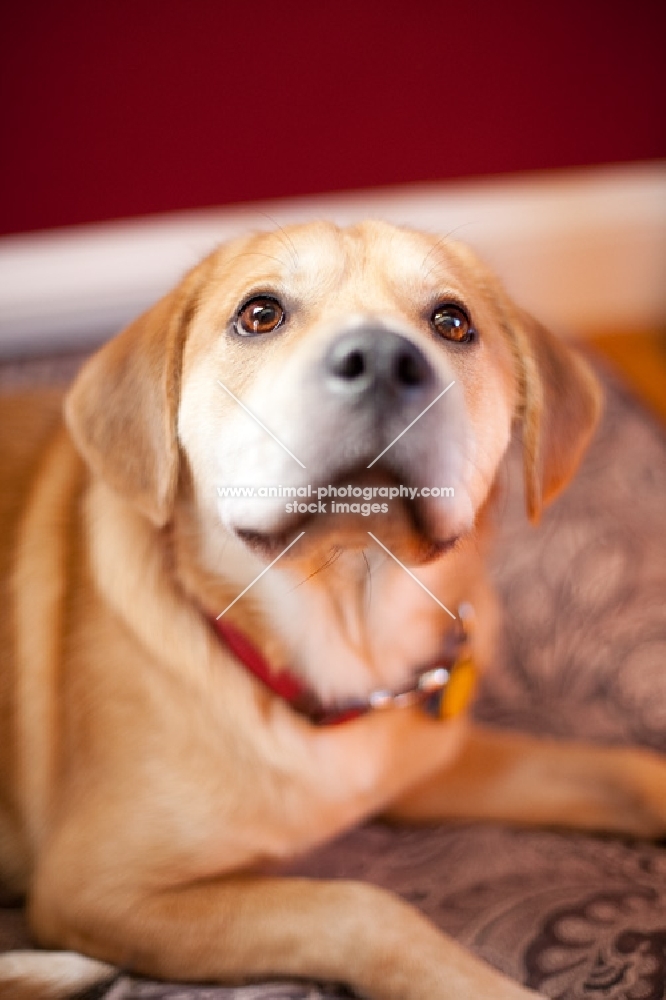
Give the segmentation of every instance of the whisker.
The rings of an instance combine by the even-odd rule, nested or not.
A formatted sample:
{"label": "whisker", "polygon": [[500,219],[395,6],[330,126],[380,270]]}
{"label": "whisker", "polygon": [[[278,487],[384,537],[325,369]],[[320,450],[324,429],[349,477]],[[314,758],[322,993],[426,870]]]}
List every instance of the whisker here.
{"label": "whisker", "polygon": [[369,609],[371,605],[372,585],[372,574],[370,565],[365,550],[361,550],[361,554],[366,566],[367,578],[366,601],[366,609]]}
{"label": "whisker", "polygon": [[329,567],[342,555],[342,549],[338,546],[336,546],[323,564],[316,569],[296,585],[290,592],[292,592]]}
{"label": "whisker", "polygon": [[281,241],[286,248],[291,252],[295,268],[299,265],[298,253],[292,240],[281,225],[271,216],[267,213],[261,212],[259,213],[267,219],[281,232],[284,238]]}
{"label": "whisker", "polygon": [[420,270],[423,270],[427,261],[432,254],[441,246],[441,244],[447,240],[449,233],[443,236],[433,245],[425,256],[422,262]]}
{"label": "whisker", "polygon": [[[438,240],[425,256],[421,266],[422,271],[429,257],[436,251],[455,233],[461,229],[470,226],[472,222],[467,222],[460,224],[449,231]],[[425,281],[436,265],[435,263],[429,270],[425,276]]]}

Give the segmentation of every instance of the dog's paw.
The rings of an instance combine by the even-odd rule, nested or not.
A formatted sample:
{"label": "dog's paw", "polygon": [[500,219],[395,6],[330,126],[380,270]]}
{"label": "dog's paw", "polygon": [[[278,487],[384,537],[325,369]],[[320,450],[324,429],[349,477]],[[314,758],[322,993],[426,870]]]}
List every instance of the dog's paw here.
{"label": "dog's paw", "polygon": [[626,828],[626,832],[636,836],[658,841],[666,839],[666,756],[642,749],[621,751],[620,767],[615,775],[616,781],[621,775],[623,798],[623,821],[618,826]]}
{"label": "dog's paw", "polygon": [[0,1000],[67,1000],[98,984],[111,981],[117,974],[117,969],[109,965],[72,952],[26,951],[11,951],[0,956]]}
{"label": "dog's paw", "polygon": [[666,839],[666,756],[649,753],[645,755],[646,759],[642,766],[641,783],[644,799],[650,819],[648,823],[651,827],[650,836],[654,839],[661,840]]}

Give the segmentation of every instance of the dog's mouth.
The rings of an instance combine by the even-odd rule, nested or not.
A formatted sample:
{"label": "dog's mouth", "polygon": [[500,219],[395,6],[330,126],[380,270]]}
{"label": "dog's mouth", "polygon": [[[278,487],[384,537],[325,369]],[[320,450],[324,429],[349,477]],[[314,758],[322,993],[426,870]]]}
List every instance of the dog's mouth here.
{"label": "dog's mouth", "polygon": [[399,477],[390,469],[380,467],[372,469],[353,469],[336,476],[327,494],[304,497],[285,504],[285,513],[278,523],[268,529],[237,526],[235,532],[245,545],[263,558],[276,559],[284,556],[298,559],[305,553],[325,557],[338,551],[367,548],[371,544],[382,544],[397,558],[415,564],[429,563],[453,548],[461,538],[461,531],[441,531],[441,526],[431,515],[430,505],[419,496],[419,489],[399,483]]}
{"label": "dog's mouth", "polygon": [[[322,538],[321,533],[308,535],[307,529],[301,525],[282,532],[265,532],[249,529],[238,529],[236,534],[251,550],[266,559],[276,560],[283,555],[287,556],[289,549],[302,541],[308,550],[308,559],[312,554],[313,546],[319,551],[329,551],[331,557],[337,552],[347,549],[362,549],[368,547],[369,529],[363,534],[357,533],[356,544],[352,543],[351,537],[342,539],[338,537]],[[461,535],[453,535],[445,539],[431,539],[421,536],[402,539],[400,544],[393,543],[389,550],[395,557],[414,565],[425,564],[438,558],[455,547],[461,539]],[[302,554],[300,550],[293,552],[293,557],[297,558]],[[384,535],[387,542],[393,540]]]}

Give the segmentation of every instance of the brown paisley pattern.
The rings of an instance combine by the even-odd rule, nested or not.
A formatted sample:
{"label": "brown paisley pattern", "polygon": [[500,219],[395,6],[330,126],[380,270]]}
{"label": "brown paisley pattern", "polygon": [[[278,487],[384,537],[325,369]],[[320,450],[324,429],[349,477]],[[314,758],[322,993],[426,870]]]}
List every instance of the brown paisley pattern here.
{"label": "brown paisley pattern", "polygon": [[[601,892],[585,899],[582,903],[553,911],[524,953],[528,984],[563,1000],[572,995],[565,980],[574,968],[580,971],[583,991],[598,992],[608,998],[621,997],[639,1000],[661,1000],[666,979],[666,930],[657,892],[648,888],[640,889],[635,888],[619,892]],[[628,921],[631,929],[622,929]]]}
{"label": "brown paisley pattern", "polygon": [[[666,752],[666,537],[663,508],[666,494],[666,441],[661,431],[631,398],[608,380],[607,408],[602,426],[577,480],[547,513],[539,530],[529,529],[522,514],[519,455],[509,456],[501,516],[501,535],[493,572],[505,604],[505,634],[494,674],[486,680],[475,710],[479,718],[498,725],[607,742],[632,742]],[[353,877],[388,886],[428,914],[439,926],[506,973],[558,1000],[666,1000],[666,850],[660,846],[575,834],[513,830],[494,825],[452,825],[426,829],[393,829],[375,822],[359,828],[294,864],[289,870],[316,877]],[[350,996],[344,988],[329,984],[279,982],[226,988],[155,983],[122,975],[103,994],[105,1000],[315,1000]],[[73,370],[72,360],[63,363],[43,362],[0,367],[0,384],[52,379]],[[28,941],[21,910],[0,909],[0,951]]]}

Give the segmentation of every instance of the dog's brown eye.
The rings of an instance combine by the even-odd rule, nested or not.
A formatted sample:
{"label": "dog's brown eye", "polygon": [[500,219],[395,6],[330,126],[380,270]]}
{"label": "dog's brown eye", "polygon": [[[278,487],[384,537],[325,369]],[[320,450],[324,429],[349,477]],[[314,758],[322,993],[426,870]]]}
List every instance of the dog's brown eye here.
{"label": "dog's brown eye", "polygon": [[449,341],[460,343],[467,343],[474,339],[475,335],[468,316],[462,308],[451,303],[438,306],[432,314],[431,322],[436,332]]}
{"label": "dog's brown eye", "polygon": [[284,310],[277,300],[267,296],[259,296],[252,299],[243,306],[237,317],[235,325],[236,331],[243,336],[270,333],[279,327],[284,319]]}

